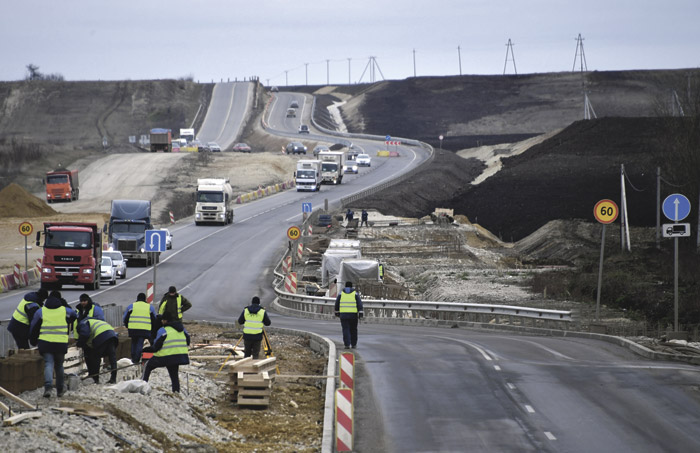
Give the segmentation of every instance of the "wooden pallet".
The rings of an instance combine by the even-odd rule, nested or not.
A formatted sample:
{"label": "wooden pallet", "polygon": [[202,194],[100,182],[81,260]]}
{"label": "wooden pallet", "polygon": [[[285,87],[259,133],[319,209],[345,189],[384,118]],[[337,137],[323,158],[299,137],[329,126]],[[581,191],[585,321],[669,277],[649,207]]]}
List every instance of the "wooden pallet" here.
{"label": "wooden pallet", "polygon": [[271,378],[268,372],[254,373],[240,371],[235,374],[235,378],[232,384],[233,395],[238,405],[243,406],[269,406],[269,399],[271,395],[272,385],[274,381],[274,374]]}

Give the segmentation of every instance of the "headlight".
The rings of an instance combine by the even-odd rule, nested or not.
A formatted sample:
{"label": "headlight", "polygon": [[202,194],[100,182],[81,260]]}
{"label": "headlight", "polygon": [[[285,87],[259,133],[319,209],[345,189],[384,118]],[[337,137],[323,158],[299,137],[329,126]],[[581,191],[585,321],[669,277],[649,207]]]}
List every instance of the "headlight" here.
{"label": "headlight", "polygon": [[87,269],[83,269],[82,272],[84,274],[91,274],[93,273],[93,269],[89,268],[85,268]]}
{"label": "headlight", "polygon": [[43,267],[42,269],[42,273],[49,274],[52,272],[52,269],[47,267]]}
{"label": "headlight", "polygon": [[201,213],[196,213],[195,218],[198,219],[201,217]]}
{"label": "headlight", "polygon": [[224,219],[225,215],[222,213],[221,213],[218,215],[219,219]]}
{"label": "headlight", "polygon": [[65,195],[66,197],[70,197],[72,195],[70,193],[66,193]]}
{"label": "headlight", "polygon": [[141,247],[140,250],[141,253],[144,253],[145,252],[145,248],[143,247]]}

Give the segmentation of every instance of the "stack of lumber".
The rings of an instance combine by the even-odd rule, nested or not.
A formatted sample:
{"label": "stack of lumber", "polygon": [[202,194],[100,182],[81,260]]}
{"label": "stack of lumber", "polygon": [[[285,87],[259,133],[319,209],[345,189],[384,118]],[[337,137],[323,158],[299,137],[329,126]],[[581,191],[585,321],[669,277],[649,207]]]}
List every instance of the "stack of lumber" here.
{"label": "stack of lumber", "polygon": [[239,406],[250,406],[265,407],[269,406],[270,397],[275,374],[276,362],[276,358],[274,357],[258,360],[248,357],[228,364],[227,362],[228,371],[231,381],[233,396]]}

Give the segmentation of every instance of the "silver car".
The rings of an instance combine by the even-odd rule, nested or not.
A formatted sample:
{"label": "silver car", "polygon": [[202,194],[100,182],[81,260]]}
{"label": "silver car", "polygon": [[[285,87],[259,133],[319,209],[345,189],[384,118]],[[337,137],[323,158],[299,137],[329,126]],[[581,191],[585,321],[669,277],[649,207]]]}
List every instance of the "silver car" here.
{"label": "silver car", "polygon": [[104,251],[103,256],[109,257],[112,259],[113,265],[115,268],[117,277],[121,279],[125,279],[127,274],[127,259],[125,259],[120,251]]}
{"label": "silver car", "polygon": [[116,269],[114,266],[111,258],[107,256],[103,256],[102,258],[100,272],[100,281],[107,281],[112,286],[116,284]]}

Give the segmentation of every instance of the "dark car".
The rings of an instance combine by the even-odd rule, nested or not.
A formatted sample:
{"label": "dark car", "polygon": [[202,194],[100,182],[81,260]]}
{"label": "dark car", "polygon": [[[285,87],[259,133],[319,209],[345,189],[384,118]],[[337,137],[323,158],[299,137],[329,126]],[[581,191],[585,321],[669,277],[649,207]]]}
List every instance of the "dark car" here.
{"label": "dark car", "polygon": [[232,147],[233,151],[238,152],[250,153],[251,152],[251,148],[248,144],[244,143],[237,143]]}
{"label": "dark car", "polygon": [[299,105],[297,101],[295,100],[293,100],[290,104],[290,108],[299,108]]}
{"label": "dark car", "polygon": [[299,128],[299,133],[301,134],[305,133],[308,134],[310,133],[309,126],[304,124],[301,124]]}
{"label": "dark car", "polygon": [[303,143],[297,142],[291,142],[286,146],[285,150],[286,154],[306,154],[307,151],[307,147],[302,144]]}

